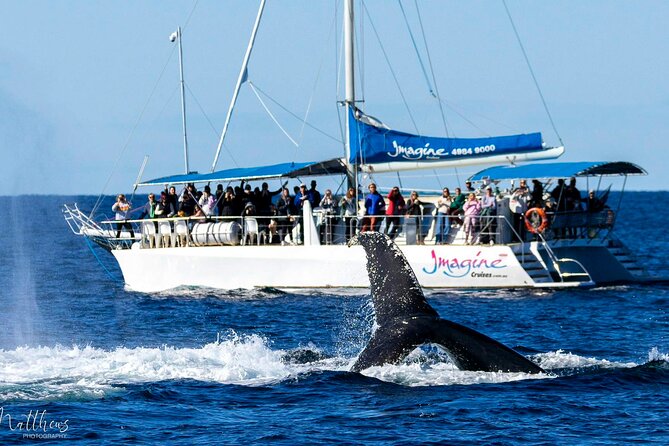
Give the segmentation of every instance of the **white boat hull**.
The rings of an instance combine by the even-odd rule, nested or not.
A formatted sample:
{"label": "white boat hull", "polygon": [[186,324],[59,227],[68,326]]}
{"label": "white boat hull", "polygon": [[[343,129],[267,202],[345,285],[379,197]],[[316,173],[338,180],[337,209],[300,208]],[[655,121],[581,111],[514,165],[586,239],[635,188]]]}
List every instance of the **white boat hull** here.
{"label": "white boat hull", "polygon": [[[320,246],[225,246],[140,249],[136,244],[132,249],[121,249],[112,251],[119,264],[128,287],[139,292],[156,292],[181,286],[192,286],[231,289],[263,287],[284,288],[361,287],[369,287],[364,250],[358,246],[348,247],[344,245]],[[499,288],[540,286],[525,271],[509,246],[456,246],[450,245],[428,246],[401,246],[401,248],[424,288]],[[576,282],[564,286],[577,286]]]}

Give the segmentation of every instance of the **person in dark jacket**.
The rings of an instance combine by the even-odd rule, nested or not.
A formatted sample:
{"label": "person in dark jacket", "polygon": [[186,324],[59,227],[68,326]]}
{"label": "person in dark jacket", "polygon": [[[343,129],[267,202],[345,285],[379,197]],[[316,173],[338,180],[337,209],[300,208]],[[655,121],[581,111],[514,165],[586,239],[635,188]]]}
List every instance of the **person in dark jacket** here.
{"label": "person in dark jacket", "polygon": [[158,218],[170,218],[174,216],[177,212],[176,208],[172,202],[168,198],[167,194],[163,191],[161,195],[155,210],[155,216]]}
{"label": "person in dark jacket", "polygon": [[567,209],[566,191],[566,187],[563,179],[558,179],[558,183],[556,187],[551,191],[551,197],[555,200],[556,206],[558,212],[565,212]]}
{"label": "person in dark jacket", "polygon": [[220,206],[220,215],[226,217],[240,216],[241,210],[237,211],[238,207],[238,203],[236,199],[231,186],[228,186],[222,199],[219,204]]}
{"label": "person in dark jacket", "polygon": [[536,179],[532,180],[533,185],[533,189],[531,195],[530,202],[528,208],[532,208],[535,207],[540,208],[544,208],[543,190],[543,186],[541,182]]}
{"label": "person in dark jacket", "polygon": [[422,245],[424,244],[423,238],[422,227],[422,223],[423,211],[424,203],[420,200],[419,200],[417,191],[412,191],[409,199],[406,206],[406,217],[414,219],[416,227],[416,240],[417,244]]}
{"label": "person in dark jacket", "polygon": [[284,244],[286,235],[289,235],[290,242],[293,243],[293,236],[292,231],[295,220],[295,208],[293,202],[293,197],[290,196],[288,189],[284,187],[280,196],[277,202],[278,232],[282,244]]}
{"label": "person in dark jacket", "polygon": [[315,180],[312,180],[310,184],[309,195],[310,193],[312,207],[314,206],[318,206],[320,203],[322,199],[320,192],[316,189],[317,183]]}
{"label": "person in dark jacket", "polygon": [[466,197],[458,186],[455,190],[455,194],[449,208],[449,218],[451,226],[463,224],[463,220],[457,215],[463,215],[463,206],[466,200]]}
{"label": "person in dark jacket", "polygon": [[270,191],[269,188],[268,183],[264,182],[262,183],[260,191],[257,198],[257,207],[258,215],[263,216],[269,216],[272,204],[273,197],[281,193],[283,189],[286,186],[287,180],[280,188],[274,191]]}
{"label": "person in dark jacket", "polygon": [[215,203],[217,210],[217,214],[218,216],[222,216],[223,206],[223,201],[225,194],[222,184],[218,184],[217,187],[215,194]]}
{"label": "person in dark jacket", "polygon": [[169,204],[168,208],[169,207],[171,207],[175,210],[175,216],[177,211],[178,213],[179,207],[179,197],[174,186],[170,186],[168,190],[167,187],[164,192],[166,193],[166,200]]}

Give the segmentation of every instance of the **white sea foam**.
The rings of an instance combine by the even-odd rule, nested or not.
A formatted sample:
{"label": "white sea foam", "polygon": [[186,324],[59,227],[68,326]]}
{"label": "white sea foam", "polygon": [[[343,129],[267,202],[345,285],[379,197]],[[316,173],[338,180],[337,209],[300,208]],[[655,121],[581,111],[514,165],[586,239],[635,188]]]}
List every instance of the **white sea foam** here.
{"label": "white sea foam", "polygon": [[[159,348],[120,348],[105,350],[92,347],[21,347],[14,350],[0,350],[0,400],[48,400],[93,399],[124,391],[124,385],[188,379],[197,381],[250,386],[270,385],[313,372],[349,370],[356,358],[335,357],[327,358],[312,344],[306,348],[307,355],[301,355],[300,348],[290,352],[271,348],[266,340],[258,335],[240,336],[233,334],[223,341],[206,344],[199,348],[178,348],[167,346]],[[530,379],[543,379],[556,377],[550,370],[579,369],[593,367],[615,368],[634,367],[636,363],[623,363],[580,356],[560,351],[539,354],[532,357],[547,373],[541,374],[472,372],[458,370],[445,354],[417,348],[402,364],[372,367],[363,371],[364,375],[385,381],[408,386],[468,385],[483,383],[499,383]],[[650,359],[666,360],[668,356],[653,349],[649,354]]]}
{"label": "white sea foam", "polygon": [[572,369],[595,368],[627,368],[639,365],[632,362],[615,362],[604,359],[600,359],[581,356],[561,350],[538,354],[532,357],[543,369],[549,371],[555,369]]}
{"label": "white sea foam", "polygon": [[659,347],[654,347],[649,351],[648,356],[648,360],[651,361],[663,361],[669,363],[669,354],[665,353],[661,353],[658,348]]}
{"label": "white sea foam", "polygon": [[0,400],[22,398],[31,399],[81,397],[98,397],[113,391],[119,385],[187,379],[209,382],[250,385],[261,385],[281,381],[301,371],[294,370],[282,361],[283,351],[270,349],[264,339],[256,335],[244,337],[235,336],[220,342],[207,344],[199,348],[178,348],[166,346],[161,348],[118,348],[110,351],[89,347],[41,347],[35,348],[21,347],[11,351],[0,351]]}

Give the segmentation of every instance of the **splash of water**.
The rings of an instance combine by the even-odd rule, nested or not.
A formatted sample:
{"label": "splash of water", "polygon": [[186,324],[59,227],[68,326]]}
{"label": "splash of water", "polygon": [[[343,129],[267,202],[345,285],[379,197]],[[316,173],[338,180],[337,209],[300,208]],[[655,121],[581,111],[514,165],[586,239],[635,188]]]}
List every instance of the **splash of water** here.
{"label": "splash of water", "polygon": [[[337,356],[328,358],[314,345],[289,351],[271,348],[267,339],[257,335],[240,336],[231,332],[226,338],[197,348],[178,348],[167,346],[156,348],[117,348],[109,351],[88,346],[20,347],[13,350],[0,350],[0,400],[45,400],[94,399],[125,391],[123,385],[128,385],[177,380],[190,380],[249,386],[273,385],[314,372],[347,372],[356,358]],[[584,357],[560,351],[538,354],[533,358],[549,373],[541,374],[475,372],[458,370],[446,356],[438,352],[420,348],[412,352],[403,363],[368,368],[362,374],[384,381],[407,386],[470,385],[484,383],[500,383],[531,379],[551,379],[557,376],[550,370],[573,368],[575,373],[586,368],[630,368],[639,364],[611,362],[607,360]]]}
{"label": "splash of water", "polygon": [[29,254],[29,247],[25,240],[28,235],[24,231],[25,226],[21,221],[25,216],[25,206],[24,199],[14,196],[9,199],[9,212],[8,219],[9,227],[5,229],[10,238],[8,249],[10,257],[9,265],[10,277],[10,283],[4,300],[7,308],[6,335],[3,339],[3,344],[15,345],[35,345],[39,341],[36,329],[39,325],[41,319],[37,302],[31,260]]}

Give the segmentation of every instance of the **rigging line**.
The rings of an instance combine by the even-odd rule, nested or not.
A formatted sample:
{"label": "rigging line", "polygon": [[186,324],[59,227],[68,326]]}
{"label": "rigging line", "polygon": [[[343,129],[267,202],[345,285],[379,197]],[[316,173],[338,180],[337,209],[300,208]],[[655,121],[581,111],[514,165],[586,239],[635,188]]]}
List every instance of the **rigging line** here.
{"label": "rigging line", "polygon": [[[492,136],[487,132],[481,128],[463,114],[456,109],[448,103],[444,101],[443,102],[444,104],[466,122],[476,129],[480,131],[482,133],[487,136]],[[440,98],[439,101],[440,105],[442,104],[442,100]]]}
{"label": "rigging line", "polygon": [[199,0],[195,0],[194,4],[190,12],[182,29],[184,32],[187,27],[199,2]]}
{"label": "rigging line", "polygon": [[414,0],[415,6],[423,40],[425,48],[431,75],[434,84],[434,88],[438,102],[440,112],[445,132],[447,137],[450,136],[449,133],[446,117],[442,104],[442,100],[439,92],[438,85],[434,71],[433,65],[427,41],[425,32],[419,7],[418,6],[417,0]]}
{"label": "rigging line", "polygon": [[[487,132],[478,126],[472,121],[470,120],[456,108],[458,106],[454,103],[443,100],[441,100],[445,106],[455,113],[473,127],[480,131],[488,136],[490,136]],[[504,128],[512,132],[521,133],[517,128],[514,128],[506,124],[484,115],[480,113],[470,111],[468,112],[472,114],[491,122]],[[460,107],[460,108],[464,110],[464,107]]]}
{"label": "rigging line", "polygon": [[254,88],[260,93],[284,111],[301,122],[304,122],[305,125],[327,137],[339,143],[342,143],[342,140],[335,137],[318,128],[304,120],[296,114],[288,109],[284,106],[255,84],[254,83]]}
{"label": "rigging line", "polygon": [[436,179],[440,189],[444,189],[443,188],[439,175],[437,173],[436,169],[432,169],[433,173]]}
{"label": "rigging line", "polygon": [[505,10],[510,21],[511,25],[520,47],[534,83],[552,127],[562,146],[565,146],[557,129],[539,84],[534,72],[523,44],[520,37],[505,0],[502,0]]}
{"label": "rigging line", "polygon": [[399,170],[397,171],[396,172],[396,173],[400,189],[404,189],[403,188],[402,180],[401,179]]}
{"label": "rigging line", "polygon": [[402,4],[401,0],[397,0],[398,5],[400,9],[408,32],[422,71],[425,80],[430,94],[431,95],[436,98],[437,97],[429,79],[425,65],[421,56],[415,39],[408,20],[406,13]]}
{"label": "rigging line", "polygon": [[363,9],[366,11],[370,24],[379,44],[385,59],[396,85],[409,116],[412,123],[416,132],[416,133],[420,134],[420,132],[412,114],[405,96],[400,86],[399,81],[394,70],[393,69],[391,64],[387,53],[382,43],[373,21],[364,1],[362,0]]}
{"label": "rigging line", "polygon": [[103,187],[102,191],[91,212],[90,217],[92,218],[101,204],[105,192],[115,172],[122,157],[129,146],[130,142],[134,135],[146,111],[169,64],[176,50],[177,46],[172,46],[169,56],[161,71],[159,76],[150,93],[148,98],[143,107],[124,144],[113,165],[112,170]]}
{"label": "rigging line", "polygon": [[287,132],[281,125],[272,113],[264,102],[255,88],[253,83],[249,79],[248,83],[250,87],[260,102],[263,107],[270,117],[279,128],[290,141],[297,147],[299,147],[299,145]]}
{"label": "rigging line", "polygon": [[[191,95],[193,99],[209,124],[211,128],[218,139],[218,131],[210,119],[199,101],[189,86],[188,83],[184,82],[186,87]],[[223,146],[236,167],[240,167],[238,163],[231,152],[225,144]]]}
{"label": "rigging line", "polygon": [[[460,185],[461,185],[461,182],[459,174],[457,167],[454,167],[454,170],[456,178],[457,184]],[[461,186],[457,186],[459,187]]]}
{"label": "rigging line", "polygon": [[[299,135],[298,140],[301,143],[303,140],[303,136],[307,120],[309,115],[313,100],[320,78],[325,61],[325,57],[328,51],[323,51],[323,54],[321,58],[312,90],[305,113],[304,119],[302,120],[302,124]],[[333,18],[329,28],[325,42],[327,43],[332,35],[335,26],[336,18]],[[293,156],[293,161],[297,153],[297,148],[296,146]]]}
{"label": "rigging line", "polygon": [[[167,100],[163,105],[153,121],[151,122],[150,127],[151,129],[155,129],[161,121],[163,115],[168,106],[172,103],[175,97],[179,90],[179,85],[175,85],[173,91]],[[147,131],[144,131],[144,135],[140,136],[140,141],[144,138]]]}
{"label": "rigging line", "polygon": [[95,251],[90,240],[89,240],[88,236],[85,236],[84,238],[90,250],[98,262],[111,280],[114,282],[118,281],[119,279],[113,276],[111,272],[109,270],[103,263]]}
{"label": "rigging line", "polygon": [[[132,138],[147,109],[150,102],[165,72],[167,67],[173,56],[177,46],[173,46],[168,58],[147,100],[142,109],[138,118],[126,140],[112,168],[112,171],[104,185],[100,195],[96,201],[91,212],[90,217],[92,218],[101,204],[105,194],[105,192],[123,155],[127,149]],[[188,25],[199,2],[199,0],[195,0],[195,1],[187,18],[183,29],[185,30]]]}

